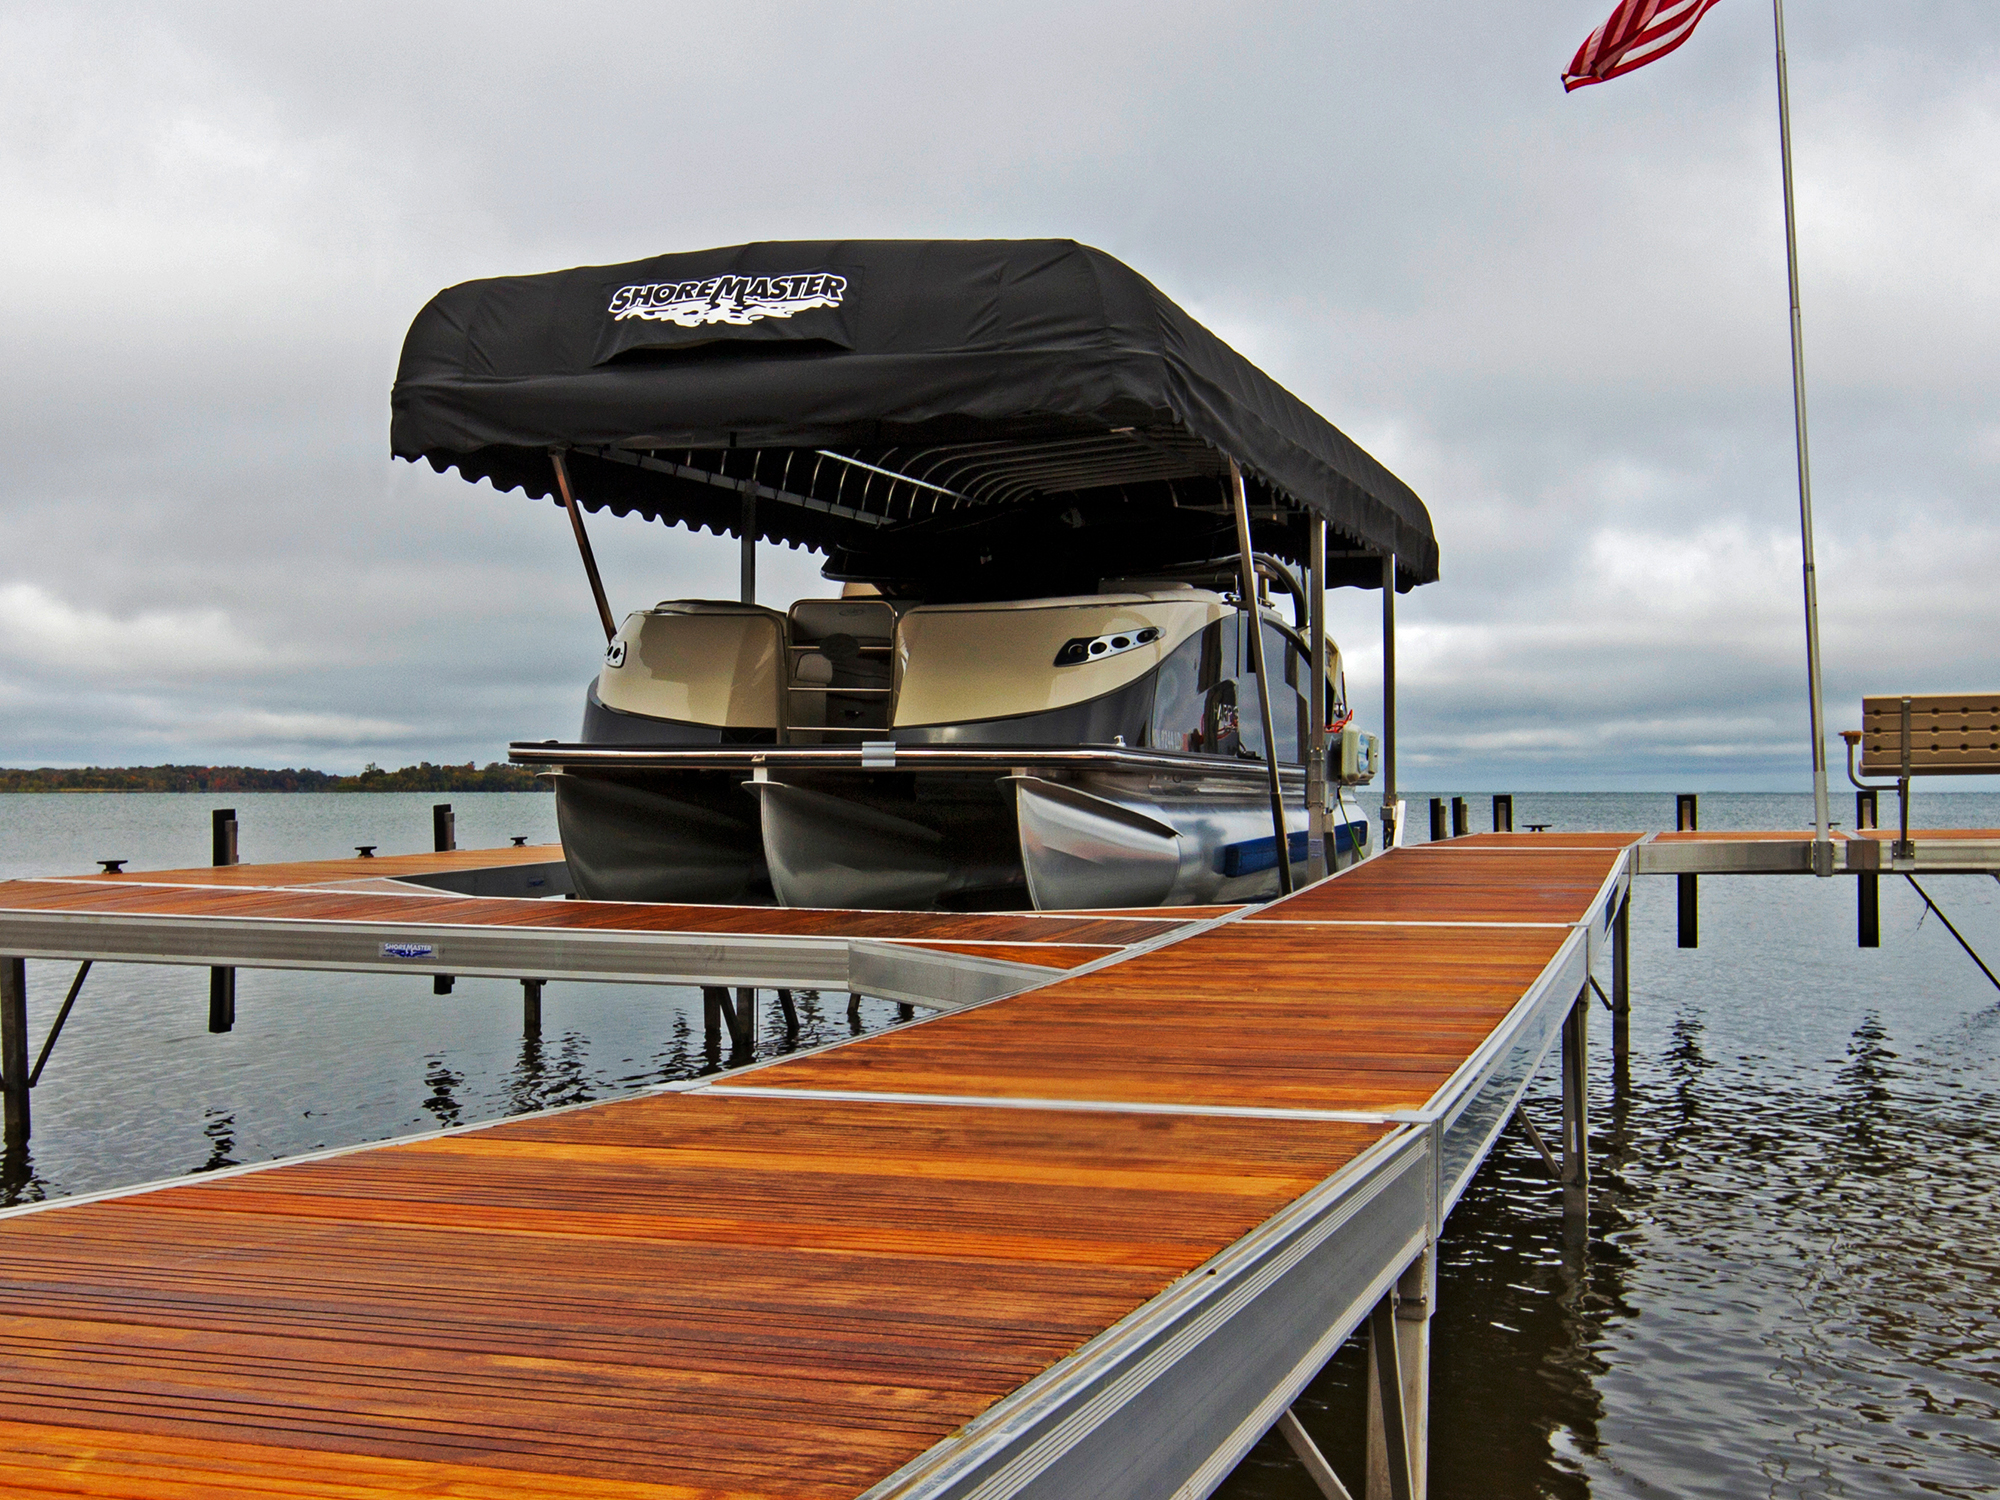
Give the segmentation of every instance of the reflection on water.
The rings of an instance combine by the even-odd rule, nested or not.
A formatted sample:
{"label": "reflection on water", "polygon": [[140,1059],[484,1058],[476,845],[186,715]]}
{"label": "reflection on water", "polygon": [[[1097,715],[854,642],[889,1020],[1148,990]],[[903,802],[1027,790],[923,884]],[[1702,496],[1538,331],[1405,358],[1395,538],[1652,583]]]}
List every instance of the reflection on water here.
{"label": "reflection on water", "polygon": [[[1593,1027],[1594,1208],[1588,1245],[1564,1253],[1559,1194],[1533,1150],[1511,1129],[1446,1226],[1434,1333],[1433,1495],[1455,1497],[1968,1496],[2000,1492],[2000,1238],[1993,1227],[2000,1154],[2000,1017],[1991,988],[1909,891],[1883,883],[1881,950],[1854,948],[1854,888],[1844,880],[1703,879],[1700,950],[1675,948],[1672,882],[1641,882],[1634,899],[1634,1050],[1627,1078],[1610,1076],[1607,1027]],[[700,992],[639,986],[549,985],[541,1036],[525,1036],[519,984],[461,978],[449,997],[412,978],[241,971],[236,1031],[208,1036],[205,970],[103,965],[94,970],[35,1095],[36,1149],[0,1160],[0,1200],[103,1188],[582,1101],[714,1071],[730,1058],[704,1038]],[[1301,1415],[1358,1491],[1364,1371],[1351,1344],[1309,1389]],[[766,990],[758,1019],[758,1058],[895,1024],[896,1008],[870,1000],[851,1021],[845,996],[798,992],[796,1037]],[[289,853],[365,841],[327,822],[343,802],[380,824],[388,801],[306,798],[259,803],[259,837]],[[1671,798],[1520,796],[1516,817],[1566,828],[1664,826]],[[1990,962],[2000,954],[2000,887],[1987,880],[1941,879],[1931,892]],[[1234,1500],[1311,1500],[1311,1484],[1281,1445],[1266,1442],[1223,1487]],[[1703,827],[1803,827],[1809,798],[1703,797]],[[2000,827],[2000,797],[1926,797],[1919,822]],[[30,963],[32,1035],[42,1037],[74,969]],[[186,823],[191,863],[208,838],[204,800],[175,811],[154,799],[140,811],[161,829]],[[1551,1136],[1560,1110],[1552,1077],[1533,1086],[1527,1108]],[[546,799],[522,799],[481,815],[517,823]],[[80,869],[105,839],[36,865]],[[93,830],[118,817],[119,798],[92,799]],[[415,801],[412,843],[428,831],[427,798]],[[290,832],[273,823],[294,805],[309,822]],[[35,847],[67,849],[56,826]]]}

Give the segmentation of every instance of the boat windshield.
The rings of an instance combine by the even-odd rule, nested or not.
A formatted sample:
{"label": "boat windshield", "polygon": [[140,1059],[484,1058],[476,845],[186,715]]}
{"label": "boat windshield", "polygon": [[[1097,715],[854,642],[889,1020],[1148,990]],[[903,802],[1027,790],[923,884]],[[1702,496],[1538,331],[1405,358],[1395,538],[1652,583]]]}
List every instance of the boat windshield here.
{"label": "boat windshield", "polygon": [[[1260,761],[1264,759],[1262,715],[1247,633],[1240,628],[1242,616],[1234,615],[1210,624],[1171,652],[1159,668],[1150,733],[1152,747]],[[1272,700],[1272,720],[1281,763],[1301,764],[1306,760],[1310,710],[1310,657],[1296,637],[1273,621],[1263,622],[1265,655],[1273,680],[1283,685]]]}

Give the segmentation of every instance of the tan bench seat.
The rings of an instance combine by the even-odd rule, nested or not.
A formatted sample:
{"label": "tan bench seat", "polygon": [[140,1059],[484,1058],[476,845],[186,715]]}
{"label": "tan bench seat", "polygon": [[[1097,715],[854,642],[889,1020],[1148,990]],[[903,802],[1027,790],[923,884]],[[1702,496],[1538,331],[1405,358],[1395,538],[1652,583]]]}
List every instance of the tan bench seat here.
{"label": "tan bench seat", "polygon": [[[2000,694],[1936,694],[1928,695],[1864,697],[1863,704],[1860,771],[1865,775],[2000,774]],[[1909,756],[1906,774],[1903,747],[1904,703],[1909,705]]]}

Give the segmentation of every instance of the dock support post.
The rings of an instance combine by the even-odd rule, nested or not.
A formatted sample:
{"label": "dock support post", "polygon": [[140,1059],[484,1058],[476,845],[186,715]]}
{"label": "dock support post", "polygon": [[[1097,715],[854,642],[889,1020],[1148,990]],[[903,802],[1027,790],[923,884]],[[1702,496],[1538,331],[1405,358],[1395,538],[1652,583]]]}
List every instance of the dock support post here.
{"label": "dock support post", "polygon": [[1587,1090],[1587,1037],[1590,997],[1588,986],[1575,999],[1562,1030],[1561,1057],[1563,1117],[1562,1132],[1562,1178],[1565,1239],[1580,1241],[1587,1236],[1590,1194],[1589,1183]]}
{"label": "dock support post", "polygon": [[740,603],[753,605],[756,601],[756,579],[757,503],[754,491],[746,485],[741,498],[740,542]]}
{"label": "dock support post", "polygon": [[1446,804],[1443,798],[1432,797],[1430,801],[1430,842],[1444,841],[1447,837],[1447,819]]}
{"label": "dock support post", "polygon": [[849,992],[846,1014],[852,1030],[857,1036],[861,1030],[861,997],[859,993]]}
{"label": "dock support post", "polygon": [[799,1030],[799,1021],[793,992],[789,989],[779,989],[775,992],[783,1017],[788,1038],[795,1036]]}
{"label": "dock support post", "polygon": [[1629,888],[1621,898],[1613,923],[1612,936],[1612,971],[1611,1002],[1613,1033],[1613,1054],[1615,1066],[1622,1070],[1629,1060],[1630,974],[1630,893]]}
{"label": "dock support post", "polygon": [[1496,794],[1492,796],[1493,831],[1509,833],[1514,832],[1514,815],[1513,796],[1509,794]]}
{"label": "dock support post", "polygon": [[[1698,948],[1697,876],[1693,874],[1678,875],[1678,946],[1684,949]],[[1676,800],[1676,829],[1681,832],[1696,831],[1698,827],[1698,799],[1696,794],[1678,794]]]}
{"label": "dock support post", "polygon": [[450,804],[434,804],[433,812],[434,852],[448,852],[457,849],[455,835],[455,815]]}
{"label": "dock support post", "polygon": [[523,1035],[526,1040],[539,1039],[542,1027],[542,1004],[543,980],[525,978],[521,980],[523,1002]]}
{"label": "dock support post", "polygon": [[4,1148],[10,1152],[24,1149],[30,1136],[28,1040],[25,959],[18,957],[0,957],[0,1113],[4,1113]]}
{"label": "dock support post", "polygon": [[1451,802],[1451,818],[1452,838],[1466,837],[1470,831],[1469,808],[1465,797],[1452,797]]}
{"label": "dock support post", "polygon": [[722,1016],[727,1003],[727,989],[719,986],[702,986],[704,1009],[704,1039],[705,1049],[712,1059],[719,1057]]}
{"label": "dock support post", "polygon": [[1430,1318],[1434,1300],[1434,1254],[1429,1248],[1406,1268],[1395,1286],[1370,1315],[1369,1342],[1367,1469],[1365,1500],[1422,1500],[1426,1492]]}
{"label": "dock support post", "polygon": [[[233,967],[211,967],[210,976],[208,1031],[212,1034],[225,1034],[232,1031],[235,1018],[236,974]],[[215,868],[239,863],[238,826],[234,809],[217,809],[212,812],[212,863]]]}
{"label": "dock support post", "polygon": [[[1864,948],[1880,948],[1879,911],[1879,875],[1867,873],[1856,876],[1858,946]],[[1873,789],[1861,789],[1856,792],[1856,830],[1875,829],[1879,826],[1877,792]]]}
{"label": "dock support post", "polygon": [[729,1021],[734,1049],[746,1053],[754,1049],[757,1031],[757,989],[739,986],[735,992],[736,999],[733,1010],[727,1008],[725,999],[725,1013]]}

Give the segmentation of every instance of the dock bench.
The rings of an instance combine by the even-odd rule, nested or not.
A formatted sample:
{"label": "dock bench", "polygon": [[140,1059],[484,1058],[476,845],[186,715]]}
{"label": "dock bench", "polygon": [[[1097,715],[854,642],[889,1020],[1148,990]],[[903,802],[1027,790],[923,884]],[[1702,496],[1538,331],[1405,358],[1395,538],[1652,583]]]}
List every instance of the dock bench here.
{"label": "dock bench", "polygon": [[[2000,693],[1864,696],[1861,730],[1841,733],[1848,748],[1849,780],[1864,791],[1873,791],[1860,776],[1894,776],[1900,805],[1899,839],[1892,849],[1892,858],[1906,859],[1913,855],[1908,832],[1908,798],[1911,778],[1921,775],[2000,775]],[[1856,775],[1855,750],[1860,749],[1860,775]]]}

